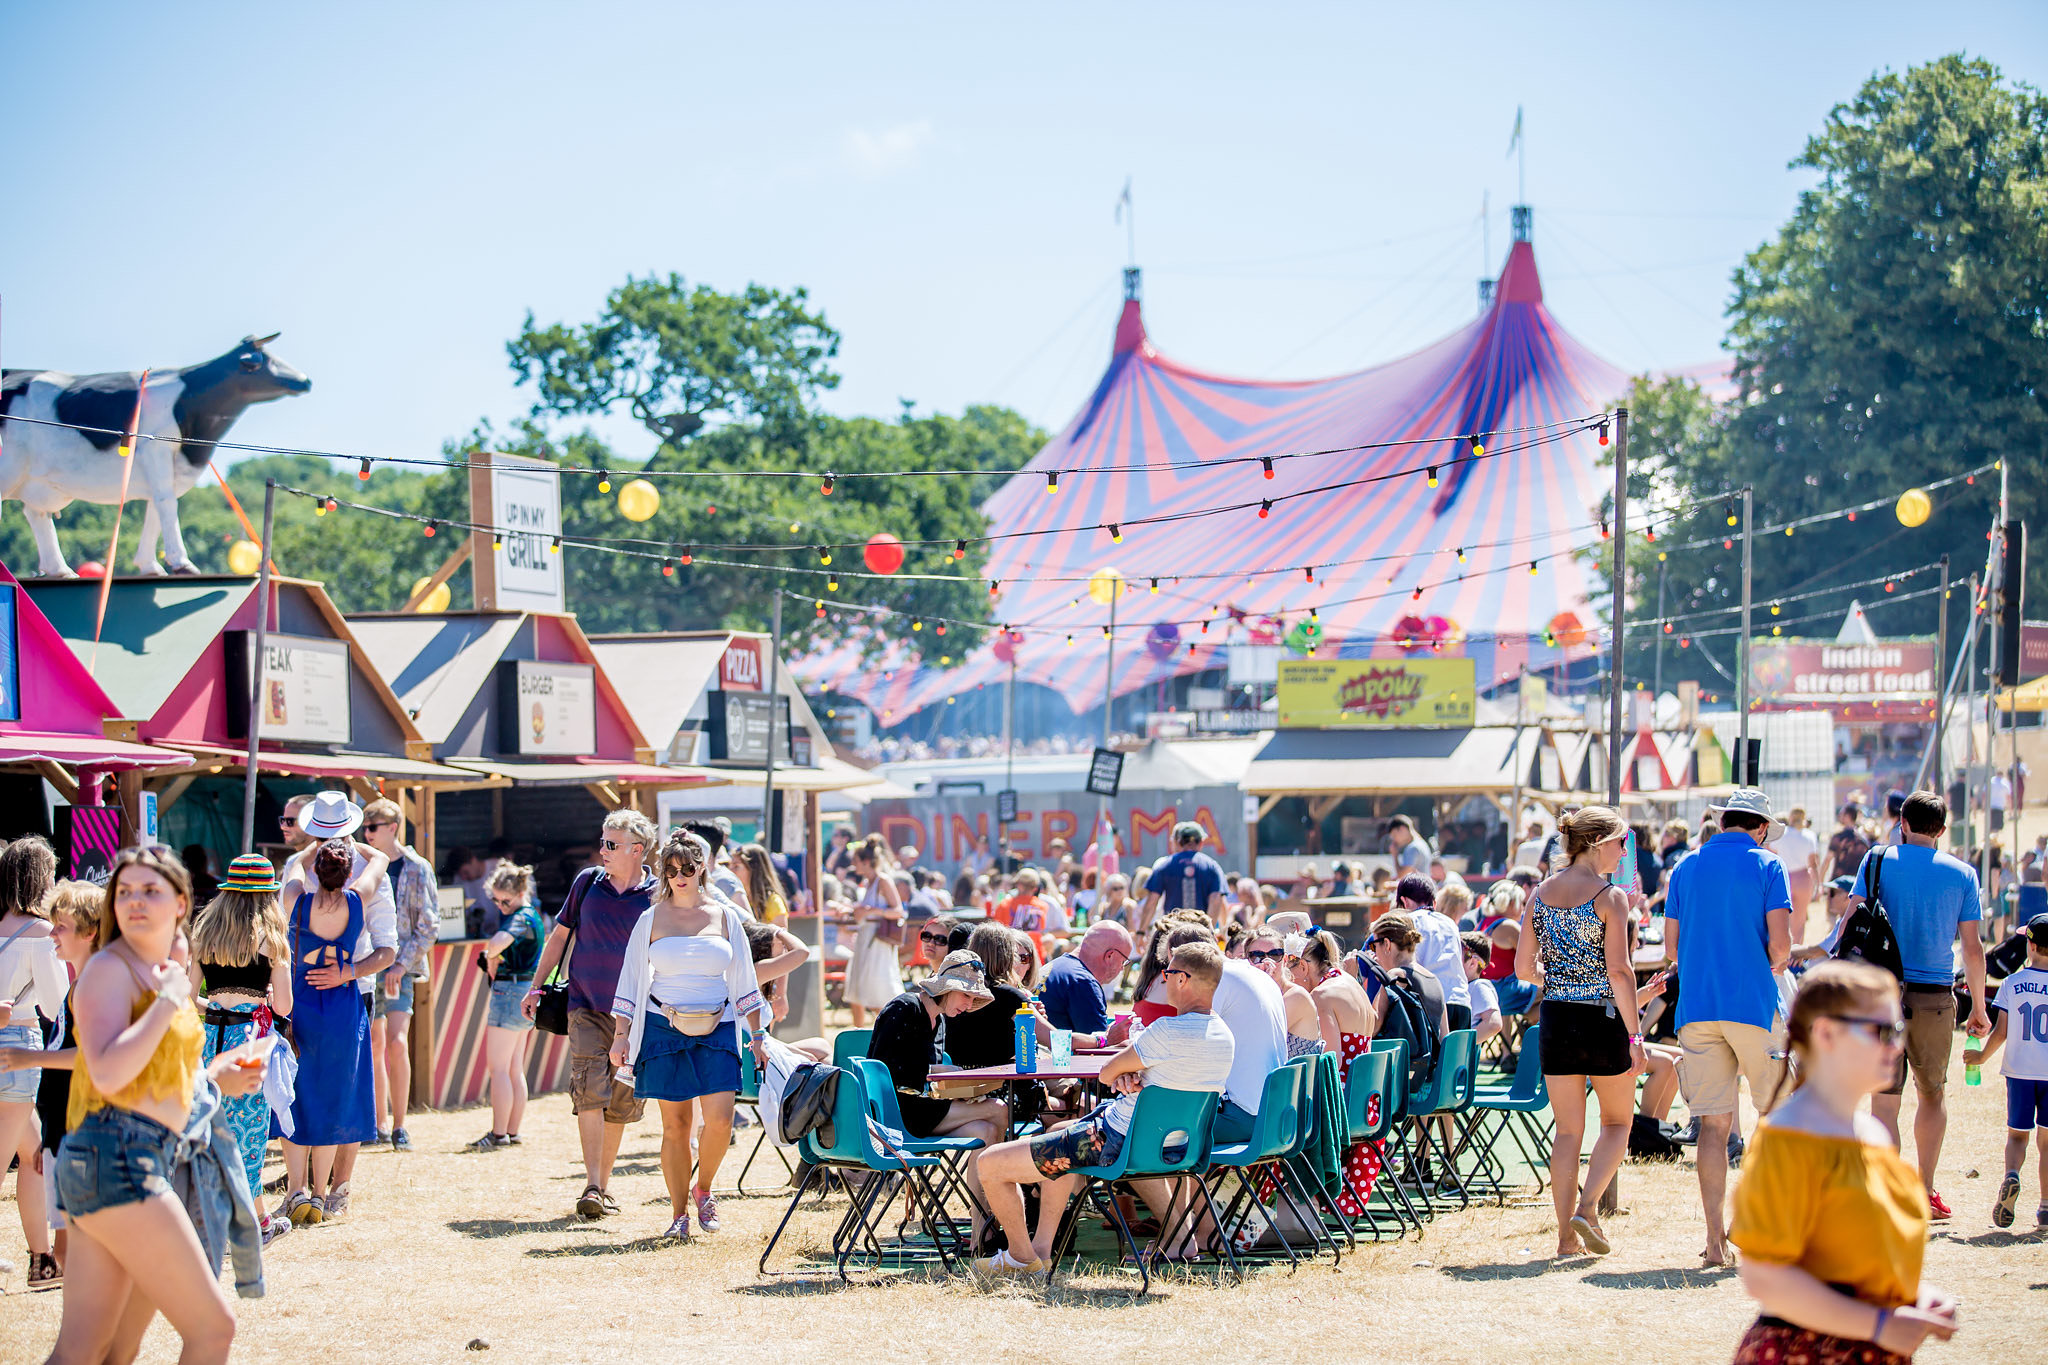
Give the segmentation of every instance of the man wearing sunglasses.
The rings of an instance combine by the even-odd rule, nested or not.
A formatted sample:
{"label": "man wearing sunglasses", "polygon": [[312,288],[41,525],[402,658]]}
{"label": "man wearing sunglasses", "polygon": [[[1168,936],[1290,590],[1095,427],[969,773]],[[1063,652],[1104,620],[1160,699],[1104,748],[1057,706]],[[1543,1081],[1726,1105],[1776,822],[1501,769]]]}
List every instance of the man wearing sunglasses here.
{"label": "man wearing sunglasses", "polygon": [[571,1102],[576,1116],[587,1184],[576,1204],[577,1214],[592,1220],[620,1213],[619,1205],[608,1192],[609,1180],[625,1126],[641,1119],[645,1101],[615,1079],[609,1057],[614,1038],[613,1005],[629,939],[641,915],[649,908],[657,880],[645,863],[658,835],[653,823],[637,810],[623,809],[607,815],[600,833],[598,866],[584,869],[575,879],[534,970],[534,984],[522,1001],[522,1013],[532,1019],[541,1000],[540,985],[548,981],[567,952]]}

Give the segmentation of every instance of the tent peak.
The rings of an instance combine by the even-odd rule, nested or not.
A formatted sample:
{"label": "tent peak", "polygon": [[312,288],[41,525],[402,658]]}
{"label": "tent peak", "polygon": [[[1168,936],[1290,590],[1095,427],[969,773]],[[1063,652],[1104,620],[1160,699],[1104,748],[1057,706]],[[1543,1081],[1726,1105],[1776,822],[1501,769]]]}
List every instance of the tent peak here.
{"label": "tent peak", "polygon": [[1508,258],[1493,291],[1495,303],[1542,304],[1543,290],[1531,243],[1525,239],[1518,239],[1513,244]]}
{"label": "tent peak", "polygon": [[1142,316],[1141,299],[1141,270],[1134,265],[1123,270],[1124,302],[1115,335],[1113,354],[1119,355],[1139,349],[1145,345],[1147,338]]}

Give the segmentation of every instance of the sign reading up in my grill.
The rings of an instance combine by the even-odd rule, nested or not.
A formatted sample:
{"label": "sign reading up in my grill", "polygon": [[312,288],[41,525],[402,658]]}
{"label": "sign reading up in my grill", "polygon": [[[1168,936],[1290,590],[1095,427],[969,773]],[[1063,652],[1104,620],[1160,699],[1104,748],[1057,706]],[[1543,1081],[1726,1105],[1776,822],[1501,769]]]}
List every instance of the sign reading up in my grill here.
{"label": "sign reading up in my grill", "polygon": [[1389,727],[1464,728],[1473,725],[1476,669],[1472,659],[1384,659],[1283,660],[1278,666],[1278,724],[1282,728],[1356,728]]}
{"label": "sign reading up in my grill", "polygon": [[521,755],[588,755],[595,751],[595,694],[593,668],[587,664],[517,660],[500,662],[499,748],[502,753]]}

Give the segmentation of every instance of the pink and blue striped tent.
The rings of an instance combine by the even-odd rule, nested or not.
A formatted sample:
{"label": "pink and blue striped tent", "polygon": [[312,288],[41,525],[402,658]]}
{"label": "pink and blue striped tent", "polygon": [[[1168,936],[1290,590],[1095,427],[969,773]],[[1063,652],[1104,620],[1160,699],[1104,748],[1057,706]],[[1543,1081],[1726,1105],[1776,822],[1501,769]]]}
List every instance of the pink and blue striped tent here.
{"label": "pink and blue striped tent", "polygon": [[[1079,712],[1102,702],[1110,609],[1089,598],[1088,576],[1113,566],[1130,585],[1116,605],[1114,684],[1119,695],[1173,675],[1217,667],[1225,642],[1274,642],[1314,613],[1324,655],[1367,656],[1423,647],[1476,656],[1482,688],[1589,649],[1559,617],[1597,628],[1590,572],[1571,552],[1600,543],[1599,505],[1611,483],[1592,422],[1625,391],[1628,376],[1567,335],[1547,311],[1530,243],[1514,243],[1487,311],[1455,333],[1398,361],[1327,379],[1280,382],[1234,379],[1202,372],[1165,357],[1148,340],[1133,279],[1105,375],[1079,414],[985,504],[993,534],[1040,533],[993,541],[986,575],[1000,584],[992,615],[1015,630],[1016,678],[1053,687]],[[807,684],[860,698],[886,723],[1009,674],[991,641],[948,667],[900,648],[877,667],[849,647],[812,657],[799,670]],[[1409,618],[1438,618],[1439,645],[1419,645]],[[1481,434],[1486,456],[1470,459],[1470,435]]]}

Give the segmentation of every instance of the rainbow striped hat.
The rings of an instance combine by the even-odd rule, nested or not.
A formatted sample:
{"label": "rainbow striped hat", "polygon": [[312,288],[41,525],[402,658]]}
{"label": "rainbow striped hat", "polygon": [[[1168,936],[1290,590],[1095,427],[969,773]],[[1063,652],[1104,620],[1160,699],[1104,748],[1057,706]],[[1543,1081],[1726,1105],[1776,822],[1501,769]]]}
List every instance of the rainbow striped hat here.
{"label": "rainbow striped hat", "polygon": [[226,876],[219,884],[219,889],[224,892],[275,893],[281,889],[275,870],[269,859],[261,854],[246,854],[235,857],[231,862]]}

